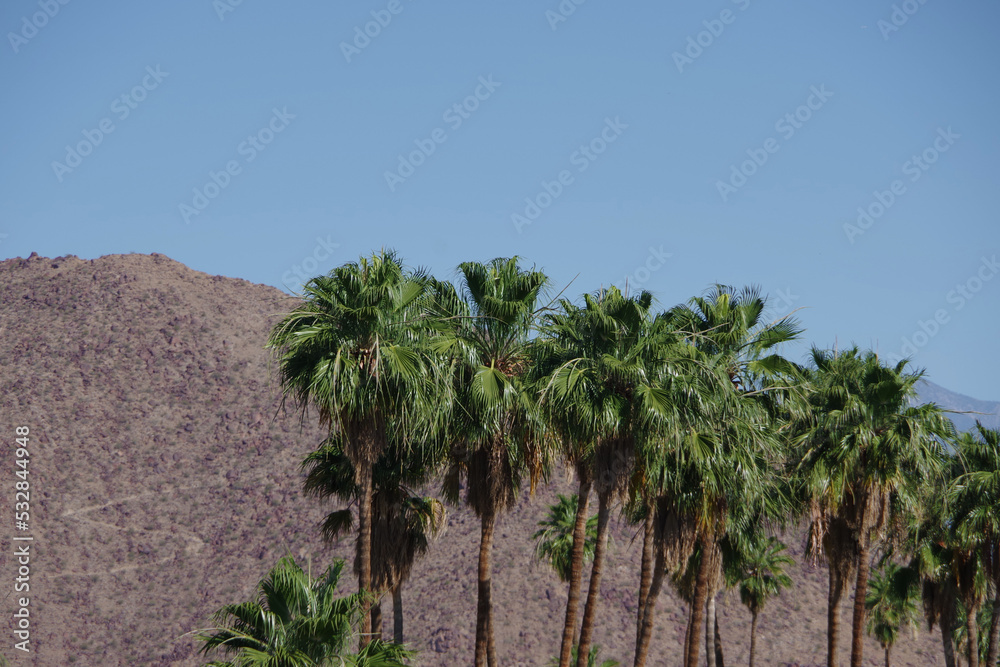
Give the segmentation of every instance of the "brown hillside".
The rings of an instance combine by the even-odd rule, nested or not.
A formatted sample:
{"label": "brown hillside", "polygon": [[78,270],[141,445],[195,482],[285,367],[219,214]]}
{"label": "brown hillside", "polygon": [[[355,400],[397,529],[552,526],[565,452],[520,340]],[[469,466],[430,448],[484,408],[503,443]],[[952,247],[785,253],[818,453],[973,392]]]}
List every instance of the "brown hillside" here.
{"label": "brown hillside", "polygon": [[[299,461],[323,436],[312,423],[300,428],[297,412],[279,413],[277,388],[263,347],[269,328],[295,301],[274,288],[197,272],[161,255],[112,255],[88,261],[74,257],[13,259],[0,262],[0,433],[7,444],[0,511],[13,525],[14,427],[30,427],[31,530],[15,534],[31,537],[30,610],[31,654],[12,649],[16,594],[9,593],[3,606],[7,639],[0,653],[26,665],[201,665],[197,644],[188,633],[207,626],[212,610],[245,598],[272,564],[287,551],[323,567],[332,556],[350,557],[351,542],[324,547],[316,527],[326,509],[301,495]],[[576,485],[561,475],[498,522],[494,582],[501,664],[541,666],[557,651],[566,591],[549,569],[534,562],[530,535],[557,493],[572,493]],[[451,508],[446,534],[417,566],[404,596],[408,637],[425,667],[470,665],[475,631],[475,571],[479,532],[477,520],[463,508]],[[797,587],[765,609],[760,622],[760,665],[825,665],[825,569],[800,566],[792,573]],[[601,620],[595,635],[606,656],[631,664],[639,554],[629,527],[618,526],[604,583]],[[660,598],[651,664],[677,665],[686,610],[669,593]],[[750,617],[732,595],[719,605],[728,664],[746,664]],[[943,665],[937,638],[922,630],[915,640],[906,637],[894,653],[895,665]],[[0,572],[9,587],[17,574],[10,540],[0,556]],[[881,649],[869,642],[866,663],[881,664]],[[801,557],[801,538],[788,536],[793,555]],[[845,606],[843,624],[849,631],[849,607]],[[842,638],[845,663],[850,637]]]}

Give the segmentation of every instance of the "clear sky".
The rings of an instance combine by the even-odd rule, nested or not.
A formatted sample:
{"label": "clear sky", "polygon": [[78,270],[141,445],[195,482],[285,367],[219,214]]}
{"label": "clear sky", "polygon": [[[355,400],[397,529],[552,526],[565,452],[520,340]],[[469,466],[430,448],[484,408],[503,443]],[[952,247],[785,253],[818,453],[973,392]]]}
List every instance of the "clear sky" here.
{"label": "clear sky", "polygon": [[410,0],[356,2],[201,0],[154,3],[68,0],[6,0],[0,8],[3,145],[0,161],[0,257],[162,253],[199,270],[295,290],[303,280],[386,245],[441,277],[453,277],[458,262],[516,254],[546,271],[571,296],[615,283],[650,289],[667,308],[716,284],[757,284],[772,297],[775,316],[799,307],[805,343],[785,352],[802,361],[809,344],[875,347],[884,355],[912,356],[933,382],[982,399],[1000,400],[996,344],[1000,321],[1000,237],[995,200],[1000,173],[1000,133],[997,129],[1000,4],[983,0],[845,0],[831,2],[554,0],[450,3]]}

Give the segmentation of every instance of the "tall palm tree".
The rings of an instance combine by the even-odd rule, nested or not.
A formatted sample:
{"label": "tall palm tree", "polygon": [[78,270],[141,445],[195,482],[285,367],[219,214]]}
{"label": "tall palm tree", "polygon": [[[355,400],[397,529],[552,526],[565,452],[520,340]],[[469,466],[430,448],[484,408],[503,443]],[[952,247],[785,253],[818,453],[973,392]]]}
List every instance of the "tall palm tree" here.
{"label": "tall palm tree", "polygon": [[[532,539],[537,541],[536,556],[550,564],[562,582],[568,582],[572,563],[573,539],[576,511],[578,504],[577,495],[565,496],[558,493],[558,502],[551,506],[547,518],[537,524],[542,528],[531,535]],[[597,515],[587,519],[583,547],[583,559],[586,563],[593,558],[596,536]]]}
{"label": "tall palm tree", "polygon": [[[381,596],[390,592],[393,600],[395,643],[403,643],[402,587],[409,578],[414,562],[428,550],[430,539],[444,530],[445,508],[437,499],[419,496],[412,488],[427,482],[429,469],[421,451],[390,446],[377,461],[373,469],[372,524],[372,591],[376,597],[372,610],[373,635],[381,639]],[[341,446],[334,440],[328,440],[302,462],[307,474],[304,483],[305,494],[320,498],[334,497],[344,502],[357,504],[360,494],[352,466]],[[353,529],[354,522],[353,510],[349,507],[331,512],[323,522],[323,536],[330,542]],[[359,569],[360,555],[356,548],[355,573]]]}
{"label": "tall palm tree", "polygon": [[[851,667],[860,667],[863,657],[865,602],[872,550],[884,540],[889,529],[918,511],[921,485],[941,473],[945,455],[940,441],[950,437],[954,429],[935,404],[912,405],[922,372],[907,372],[905,360],[894,366],[884,365],[875,353],[852,349],[838,353],[813,349],[815,394],[813,420],[803,438],[806,449],[799,467],[805,476],[812,508],[811,542],[828,545],[829,528],[851,535],[846,557],[853,557],[856,576],[852,639]],[[829,660],[835,664],[835,643],[831,635]]]}
{"label": "tall palm tree", "polygon": [[[986,663],[989,667],[995,667],[1000,651],[1000,431],[986,428],[977,421],[977,434],[965,433],[957,440],[958,450],[966,470],[955,479],[949,492],[949,499],[953,507],[955,536],[964,551],[974,551],[976,559],[982,567],[982,573],[993,592],[992,609]],[[971,596],[969,600],[962,599],[966,607],[968,636],[972,638],[976,631],[976,603]],[[969,661],[972,666],[977,664],[970,653]],[[986,593],[980,586],[977,592]]]}
{"label": "tall palm tree", "polygon": [[461,475],[468,478],[466,501],[482,522],[479,557],[475,666],[497,666],[492,617],[490,562],[495,524],[499,514],[514,504],[525,472],[531,478],[532,488],[540,473],[544,453],[539,438],[540,426],[532,394],[526,388],[526,376],[530,363],[529,337],[534,324],[536,303],[548,280],[541,271],[521,269],[516,258],[498,258],[486,263],[467,262],[460,265],[461,294],[448,284],[437,285],[437,333],[432,349],[449,359],[457,399],[449,417],[450,436],[455,444],[444,484],[445,496],[457,502]]}
{"label": "tall palm tree", "polygon": [[[436,375],[422,345],[425,302],[429,280],[424,274],[407,270],[393,252],[384,250],[371,256],[333,269],[328,275],[315,277],[303,287],[303,301],[272,329],[267,346],[277,354],[283,398],[291,397],[301,406],[303,419],[310,404],[316,408],[321,422],[339,439],[355,473],[361,491],[358,504],[359,591],[371,591],[373,466],[388,444],[391,433],[404,442],[415,427],[441,414],[439,400],[444,390],[434,382]],[[362,619],[362,646],[370,635],[370,617]]]}
{"label": "tall palm tree", "polygon": [[674,309],[673,316],[716,372],[727,375],[729,383],[716,389],[708,402],[715,415],[714,426],[695,437],[685,438],[681,451],[689,470],[685,477],[696,480],[690,488],[694,495],[683,515],[694,527],[697,543],[702,555],[696,578],[685,654],[687,667],[697,667],[702,617],[711,588],[711,579],[721,566],[720,542],[725,536],[732,509],[742,505],[742,509],[760,504],[755,510],[770,517],[785,512],[782,494],[768,492],[777,485],[776,466],[780,460],[779,415],[794,409],[797,399],[796,367],[775,352],[778,345],[796,339],[801,332],[795,320],[787,316],[770,323],[766,323],[767,299],[753,286],[738,291],[718,284],[707,296],[692,298],[688,304]]}
{"label": "tall palm tree", "polygon": [[356,627],[366,616],[363,592],[336,598],[335,591],[344,563],[337,560],[316,580],[289,556],[282,558],[258,584],[256,596],[247,602],[226,605],[215,613],[214,621],[220,626],[199,632],[198,638],[205,643],[200,652],[206,654],[218,651],[235,656],[234,660],[209,662],[214,667],[316,667],[337,664],[377,667],[402,667],[412,654],[398,645],[372,641],[355,655],[348,649]]}
{"label": "tall palm tree", "polygon": [[785,572],[785,567],[792,565],[794,561],[789,556],[781,554],[787,547],[774,537],[764,538],[763,534],[757,533],[752,537],[750,542],[744,546],[737,541],[730,575],[738,587],[741,601],[748,609],[752,616],[749,663],[750,667],[754,667],[756,651],[756,636],[758,617],[768,600],[780,594],[782,590],[791,586],[792,580]]}
{"label": "tall palm tree", "polygon": [[882,570],[871,576],[865,604],[868,611],[867,632],[878,640],[884,651],[885,667],[891,667],[891,651],[899,636],[900,631],[909,626],[915,627],[918,621],[918,589],[919,575],[915,570],[887,561]]}
{"label": "tall palm tree", "polygon": [[[559,661],[563,667],[583,661],[589,650],[597,609],[598,593],[606,548],[611,505],[615,499],[623,495],[632,470],[633,450],[629,416],[639,396],[636,390],[642,382],[642,363],[652,296],[645,292],[628,298],[615,287],[584,295],[582,306],[565,299],[560,300],[558,310],[547,314],[539,338],[535,341],[536,363],[533,375],[547,424],[561,442],[563,456],[577,471],[579,488],[569,582],[569,592]],[[579,637],[582,656],[574,660],[570,652],[577,637],[576,623],[582,576],[588,501],[592,487],[598,494],[597,542],[595,546],[590,587]]]}
{"label": "tall palm tree", "polygon": [[920,520],[910,525],[909,547],[912,552],[910,568],[919,573],[921,580],[921,597],[925,619],[931,632],[937,624],[940,630],[945,667],[956,667],[955,642],[955,631],[958,624],[958,585],[952,562],[954,534],[951,528],[952,520],[948,513],[946,494],[955,475],[959,474],[962,465],[957,455],[952,454],[947,457],[948,463],[945,468],[945,477],[929,489],[923,502],[924,512]]}
{"label": "tall palm tree", "polygon": [[[624,496],[634,470],[638,407],[650,397],[647,365],[657,337],[651,326],[650,308],[653,297],[646,291],[629,298],[613,287],[593,294],[585,294],[583,307],[563,300],[559,317],[550,318],[540,348],[547,364],[541,401],[555,417],[556,431],[583,444],[574,450],[587,453],[574,455],[579,463],[593,463],[589,474],[598,498],[597,538],[588,593],[579,638],[578,667],[585,667],[591,644],[598,606],[612,504]],[[569,664],[570,630],[575,610],[572,599],[568,605],[561,656],[562,664]],[[582,500],[577,515],[579,521]]]}

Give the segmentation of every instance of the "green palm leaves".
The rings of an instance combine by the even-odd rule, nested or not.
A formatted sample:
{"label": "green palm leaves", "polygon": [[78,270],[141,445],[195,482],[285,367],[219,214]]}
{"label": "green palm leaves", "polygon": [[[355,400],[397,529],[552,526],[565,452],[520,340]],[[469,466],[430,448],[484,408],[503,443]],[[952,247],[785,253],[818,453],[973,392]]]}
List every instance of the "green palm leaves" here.
{"label": "green palm leaves", "polygon": [[[537,541],[536,556],[550,564],[561,581],[568,582],[572,563],[573,540],[578,500],[576,495],[566,496],[558,494],[558,503],[550,507],[550,511],[546,519],[540,522],[541,529],[532,535],[532,539]],[[597,516],[592,516],[587,520],[583,545],[583,563],[593,559],[597,533]]]}
{"label": "green palm leaves", "polygon": [[223,627],[201,633],[198,637],[206,643],[201,652],[206,654],[216,651],[236,655],[232,661],[208,663],[218,667],[313,667],[343,665],[402,667],[410,654],[399,646],[371,642],[360,655],[351,654],[349,650],[355,627],[364,615],[361,593],[337,598],[335,591],[343,566],[342,560],[337,562],[315,580],[289,557],[282,558],[258,585],[255,599],[246,602],[226,605],[215,614],[215,621]]}

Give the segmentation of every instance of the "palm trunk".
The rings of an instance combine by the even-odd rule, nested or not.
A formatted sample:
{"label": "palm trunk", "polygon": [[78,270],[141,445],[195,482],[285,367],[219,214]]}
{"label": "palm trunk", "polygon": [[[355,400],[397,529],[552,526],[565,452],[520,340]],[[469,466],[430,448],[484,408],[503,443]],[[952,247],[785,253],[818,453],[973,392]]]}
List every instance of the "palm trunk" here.
{"label": "palm trunk", "polygon": [[862,667],[863,656],[864,624],[866,614],[865,603],[870,567],[869,558],[870,538],[862,536],[857,563],[857,574],[855,590],[854,610],[852,628],[852,644],[851,667]]}
{"label": "palm trunk", "polygon": [[986,667],[997,667],[998,659],[1000,656],[1000,591],[998,591],[993,602],[991,623]]}
{"label": "palm trunk", "polygon": [[393,636],[395,644],[402,644],[404,640],[404,632],[401,588],[402,584],[398,584],[392,591],[394,620],[394,629]]}
{"label": "palm trunk", "polygon": [[977,620],[978,609],[979,605],[967,605],[966,623],[968,650],[968,658],[969,667],[979,667],[978,621]]}
{"label": "palm trunk", "polygon": [[701,639],[701,625],[708,595],[708,580],[713,558],[710,550],[715,547],[714,540],[711,536],[706,536],[701,541],[701,560],[696,578],[694,594],[691,609],[689,644],[686,667],[698,667],[698,660],[700,652],[699,647]]}
{"label": "palm trunk", "polygon": [[643,540],[640,581],[637,612],[637,619],[636,644],[638,645],[643,626],[643,615],[645,611],[646,602],[651,584],[653,573],[653,567],[654,509],[647,502],[646,513],[643,524]]}
{"label": "palm trunk", "polygon": [[560,654],[560,667],[570,667],[572,647],[576,640],[577,626],[577,615],[580,596],[585,546],[586,528],[591,483],[588,475],[580,475],[578,502],[574,526],[572,556],[567,604]]}
{"label": "palm trunk", "polygon": [[577,667],[587,667],[588,658],[600,595],[600,584],[605,553],[610,512],[610,499],[606,494],[599,496],[599,503],[597,537],[586,605],[581,630],[578,652]]}
{"label": "palm trunk", "polygon": [[705,634],[706,654],[706,663],[707,667],[716,667],[716,656],[714,648],[714,629],[716,622],[716,602],[714,593],[710,592],[707,599],[705,624],[706,628]]}
{"label": "palm trunk", "polygon": [[383,624],[381,604],[378,600],[372,604],[371,611],[372,637],[373,639],[382,640],[382,628]]}
{"label": "palm trunk", "polygon": [[642,625],[636,645],[636,651],[634,659],[634,667],[644,667],[646,662],[655,618],[655,609],[658,596],[661,590],[665,574],[665,561],[661,553],[655,559],[654,570],[651,579],[650,587],[645,599],[645,607],[641,611]]}
{"label": "palm trunk", "polygon": [[722,640],[720,630],[718,619],[718,615],[716,612],[714,624],[714,647],[715,651],[716,667],[725,667],[725,663]]}
{"label": "palm trunk", "polygon": [[372,465],[366,464],[361,466],[360,476],[361,496],[359,504],[359,532],[357,546],[359,558],[359,591],[364,597],[361,617],[360,640],[361,647],[365,646],[370,642],[372,629],[371,622],[371,548],[372,532],[371,521],[373,488]]}
{"label": "palm trunk", "polygon": [[477,622],[475,653],[475,667],[489,667],[487,653],[492,633],[491,620],[491,570],[490,559],[495,521],[495,517],[491,513],[481,517],[481,538],[478,567],[478,589]]}
{"label": "palm trunk", "polygon": [[752,616],[749,662],[749,667],[754,667],[755,662],[756,640],[758,617],[757,613],[753,611]]}
{"label": "palm trunk", "polygon": [[829,574],[828,615],[828,667],[839,667],[839,662],[837,657],[838,649],[840,618],[840,605],[843,593],[843,580],[840,576],[834,563],[830,563]]}
{"label": "palm trunk", "polygon": [[495,634],[493,624],[492,610],[491,608],[489,622],[488,620],[487,663],[488,667],[499,667],[496,650]]}
{"label": "palm trunk", "polygon": [[689,609],[687,616],[688,618],[685,630],[683,649],[683,658],[682,665],[686,666],[689,660],[690,648],[691,622],[691,610]]}
{"label": "palm trunk", "polygon": [[886,646],[884,650],[885,660],[885,667],[891,667],[891,646]]}
{"label": "palm trunk", "polygon": [[948,600],[939,620],[939,626],[942,638],[942,642],[945,662],[945,667],[957,667],[956,655],[953,632],[956,626],[956,602],[953,595]]}

